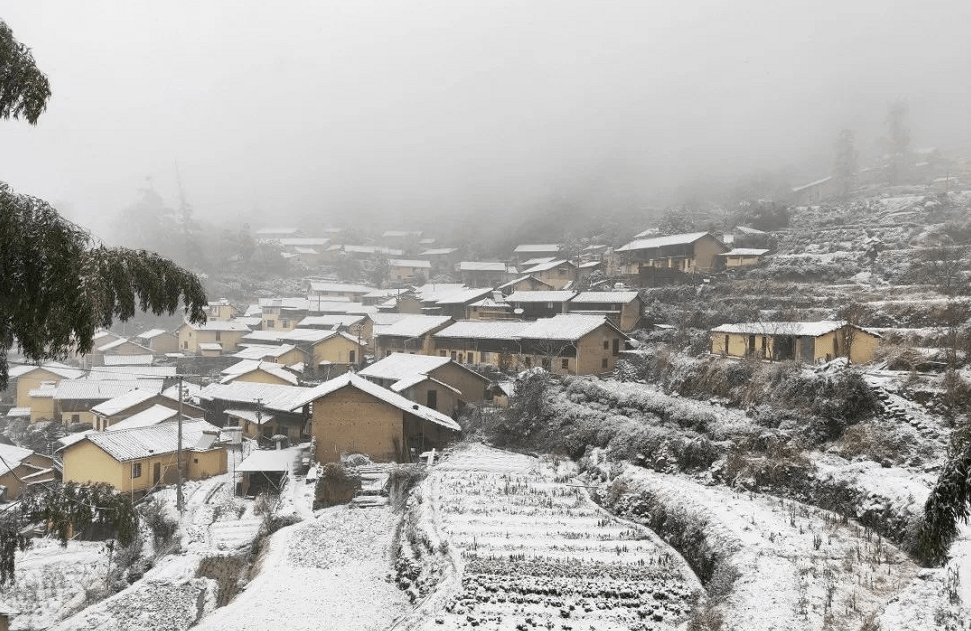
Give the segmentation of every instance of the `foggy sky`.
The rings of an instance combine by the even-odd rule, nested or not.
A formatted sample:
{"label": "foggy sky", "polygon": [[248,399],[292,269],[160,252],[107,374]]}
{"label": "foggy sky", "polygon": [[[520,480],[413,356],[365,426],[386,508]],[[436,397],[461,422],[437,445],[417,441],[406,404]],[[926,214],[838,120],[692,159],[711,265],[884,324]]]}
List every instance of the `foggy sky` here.
{"label": "foggy sky", "polygon": [[0,178],[21,192],[46,198],[74,219],[106,231],[108,220],[133,201],[148,176],[164,198],[176,204],[175,163],[179,166],[186,193],[200,215],[287,224],[290,217],[368,212],[387,214],[390,229],[425,214],[517,212],[555,196],[602,207],[617,203],[669,201],[673,190],[697,179],[728,179],[757,170],[790,167],[801,176],[827,175],[838,129],[854,128],[863,159],[876,152],[889,100],[907,99],[915,147],[936,145],[956,153],[970,144],[971,83],[964,78],[971,59],[971,2],[726,0],[721,2],[525,0],[503,2],[458,0],[386,2],[140,1],[2,0],[0,14],[52,81],[53,98],[36,128],[21,121],[0,121]]}

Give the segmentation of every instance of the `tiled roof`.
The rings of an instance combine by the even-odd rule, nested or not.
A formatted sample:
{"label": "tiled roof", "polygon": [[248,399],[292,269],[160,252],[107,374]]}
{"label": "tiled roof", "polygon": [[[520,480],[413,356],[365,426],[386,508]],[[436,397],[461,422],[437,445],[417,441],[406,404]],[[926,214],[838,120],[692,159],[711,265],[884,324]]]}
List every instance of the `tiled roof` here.
{"label": "tiled roof", "polygon": [[249,332],[249,327],[237,321],[229,321],[209,320],[203,325],[185,322],[183,326],[187,326],[197,331],[241,332]]}
{"label": "tiled roof", "polygon": [[358,374],[365,377],[371,377],[381,379],[389,379],[399,380],[417,374],[425,374],[450,362],[450,358],[417,354],[399,353],[393,353],[388,356],[361,370]]}
{"label": "tiled roof", "polygon": [[[86,435],[86,439],[99,447],[118,461],[126,461],[175,452],[178,450],[178,423],[161,423],[156,425],[116,431],[96,432]],[[183,449],[195,449],[202,441],[205,433],[218,435],[219,428],[202,420],[182,421]]]}
{"label": "tiled roof", "polygon": [[157,404],[108,427],[106,431],[121,431],[134,428],[145,427],[171,420],[176,419],[178,415],[178,410]]}
{"label": "tiled roof", "polygon": [[459,262],[458,271],[492,271],[505,272],[507,269],[505,263],[499,262],[466,261],[465,261]]}
{"label": "tiled roof", "polygon": [[115,380],[119,379],[128,380],[142,378],[154,378],[175,377],[178,369],[174,366],[115,365],[106,365],[92,368],[87,379],[96,380]]}
{"label": "tiled roof", "polygon": [[451,317],[447,316],[435,316],[413,315],[385,327],[380,333],[374,335],[389,336],[407,337],[409,338],[421,336],[452,321]]}
{"label": "tiled roof", "polygon": [[256,371],[261,371],[283,380],[292,385],[298,385],[298,379],[295,374],[285,369],[282,365],[271,362],[248,360],[244,360],[223,370],[222,373],[226,375],[219,383],[229,383],[234,381],[240,377]]}
{"label": "tiled roof", "polygon": [[434,248],[432,249],[428,249],[420,253],[420,257],[421,256],[448,255],[457,251],[457,248]]}
{"label": "tiled roof", "polygon": [[516,291],[506,297],[506,301],[511,304],[516,303],[547,303],[549,302],[558,303],[566,302],[577,294],[573,291]]}
{"label": "tiled roof", "polygon": [[528,326],[530,322],[513,321],[465,320],[457,322],[434,334],[435,338],[508,340],[517,338],[523,329]]}
{"label": "tiled roof", "polygon": [[424,260],[391,259],[389,263],[391,267],[421,268],[430,269],[431,265],[430,261]]}
{"label": "tiled roof", "polygon": [[635,240],[621,247],[617,248],[617,252],[657,248],[662,247],[678,245],[686,245],[691,244],[703,237],[710,234],[707,232],[690,233],[664,236]]}
{"label": "tiled roof", "polygon": [[17,467],[23,461],[34,453],[32,450],[8,444],[0,443],[0,471],[0,475],[5,474],[12,469]]}
{"label": "tiled roof", "polygon": [[615,326],[602,316],[574,314],[562,314],[549,318],[541,319],[531,323],[521,332],[520,337],[524,339],[576,341],[601,326],[606,325],[618,331]]}
{"label": "tiled roof", "polygon": [[151,329],[138,334],[139,335],[134,336],[135,338],[148,340],[164,334],[169,332],[164,329],[155,328],[157,329]]}
{"label": "tiled roof", "polygon": [[310,284],[310,291],[320,293],[345,293],[366,294],[375,290],[375,288],[359,284],[347,283],[325,282],[316,282],[312,281]]}
{"label": "tiled roof", "polygon": [[92,408],[92,412],[102,416],[111,416],[122,412],[136,405],[138,405],[158,395],[159,393],[146,390],[134,389],[118,396],[112,398]]}
{"label": "tiled roof", "polygon": [[252,473],[259,472],[272,472],[276,473],[289,471],[305,451],[299,447],[293,447],[285,449],[265,449],[252,451],[249,456],[237,465],[235,469],[238,472]]}
{"label": "tiled roof", "polygon": [[223,347],[221,343],[211,342],[213,343],[199,343],[198,348],[203,351],[217,351],[221,352]]}
{"label": "tiled roof", "polygon": [[263,408],[281,411],[289,411],[300,406],[293,403],[303,398],[310,388],[294,386],[235,381],[228,384],[211,384],[199,391],[196,395],[200,400],[218,400],[230,402],[253,404],[259,403]]}
{"label": "tiled roof", "polygon": [[560,244],[521,244],[514,249],[514,253],[550,252],[556,252],[560,249]]}
{"label": "tiled roof", "polygon": [[[731,324],[725,324],[710,330],[714,333],[725,333],[759,335],[776,335],[817,337],[839,329],[846,325],[845,321],[790,322],[768,322],[755,322]],[[868,332],[873,335],[880,336],[872,332]]]}
{"label": "tiled roof", "polygon": [[493,289],[489,288],[480,288],[476,289],[464,289],[450,293],[439,298],[435,303],[439,305],[456,305],[465,304],[474,301],[492,293]]}
{"label": "tiled roof", "polygon": [[537,264],[528,269],[524,269],[521,273],[527,275],[538,273],[556,268],[562,265],[567,265],[571,267],[576,267],[573,263],[564,259],[559,259]]}
{"label": "tiled roof", "polygon": [[163,380],[159,379],[113,380],[78,380],[62,380],[56,388],[54,396],[55,400],[102,400],[106,401],[135,389],[150,390],[157,392],[161,392]]}
{"label": "tiled roof", "polygon": [[368,394],[408,413],[451,430],[456,431],[461,431],[461,427],[451,418],[437,411],[413,402],[390,390],[377,385],[353,373],[348,373],[323,383],[306,394],[304,399],[297,402],[292,409],[296,409],[316,400],[323,398],[344,387],[351,387]]}
{"label": "tiled roof", "polygon": [[244,347],[239,351],[231,356],[240,359],[260,360],[269,357],[279,357],[297,348],[291,344],[282,344],[280,345],[249,345]]}
{"label": "tiled roof", "polygon": [[400,393],[414,386],[427,381],[434,383],[437,387],[441,387],[451,391],[458,395],[463,394],[459,390],[443,382],[433,378],[425,374],[416,374],[399,380],[390,385],[390,389],[396,393]]}
{"label": "tiled roof", "polygon": [[769,249],[741,248],[736,248],[724,253],[720,253],[716,256],[730,257],[737,256],[762,256],[768,253]]}
{"label": "tiled roof", "polygon": [[131,366],[135,365],[142,366],[147,366],[151,365],[154,359],[154,355],[149,354],[145,355],[107,355],[103,357],[104,365],[109,366]]}
{"label": "tiled roof", "polygon": [[42,369],[65,379],[76,379],[84,376],[85,371],[62,364],[58,362],[48,362],[41,365],[25,365],[11,366],[9,370],[9,377],[12,379],[31,372],[38,369]]}
{"label": "tiled roof", "polygon": [[603,292],[589,291],[587,292],[581,292],[569,301],[572,303],[584,304],[619,303],[626,303],[634,301],[638,298],[638,291],[609,291]]}
{"label": "tiled roof", "polygon": [[298,327],[326,327],[331,328],[337,326],[350,326],[363,321],[366,315],[361,314],[333,314],[329,315],[307,316],[298,323]]}

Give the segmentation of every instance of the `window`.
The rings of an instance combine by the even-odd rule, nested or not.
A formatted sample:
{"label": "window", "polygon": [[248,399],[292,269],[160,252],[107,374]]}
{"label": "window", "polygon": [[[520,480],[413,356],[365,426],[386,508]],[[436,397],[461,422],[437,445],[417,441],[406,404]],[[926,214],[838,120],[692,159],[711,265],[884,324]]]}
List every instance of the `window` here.
{"label": "window", "polygon": [[221,331],[216,331],[215,334],[215,339],[217,342],[221,341]]}
{"label": "window", "polygon": [[466,358],[466,363],[471,364],[474,362],[474,352],[468,352]]}
{"label": "window", "polygon": [[444,350],[440,350],[439,352],[439,356],[444,357],[446,357],[447,356],[447,352]]}
{"label": "window", "polygon": [[551,370],[552,363],[552,359],[547,357],[545,357],[541,359],[542,368],[547,371]]}
{"label": "window", "polygon": [[455,361],[457,356],[455,351],[451,351],[450,353],[450,357],[452,361]]}
{"label": "window", "polygon": [[603,345],[603,347],[605,350],[609,349],[609,342],[608,340],[604,340]]}
{"label": "window", "polygon": [[71,422],[74,423],[79,423],[80,421],[80,415],[78,414],[72,414],[71,417]]}
{"label": "window", "polygon": [[290,321],[287,319],[283,319],[282,322],[281,327],[284,328],[289,328],[290,324]]}
{"label": "window", "polygon": [[427,396],[426,403],[427,407],[433,409],[437,409],[437,390],[427,390]]}
{"label": "window", "polygon": [[486,363],[490,361],[490,353],[488,352],[481,352],[481,362]]}
{"label": "window", "polygon": [[612,355],[614,356],[618,356],[619,352],[619,344],[620,340],[618,339],[613,339],[612,344]]}
{"label": "window", "polygon": [[276,328],[275,327],[275,321],[273,320],[267,320],[266,323],[268,329]]}
{"label": "window", "polygon": [[564,358],[563,360],[562,358],[561,365],[562,369],[568,370],[569,368],[569,360],[568,358]]}
{"label": "window", "polygon": [[352,364],[356,362],[356,351],[354,350],[350,350],[349,353],[349,363],[353,363]]}
{"label": "window", "polygon": [[132,471],[131,475],[132,479],[141,477],[142,473],[142,463],[134,463],[132,466]]}
{"label": "window", "polygon": [[182,348],[185,349],[183,350],[188,349],[188,341],[183,341]]}
{"label": "window", "polygon": [[532,360],[530,356],[525,356],[524,361],[526,368],[530,368],[532,365]]}
{"label": "window", "polygon": [[193,460],[194,464],[198,464],[199,462],[198,458],[194,458]]}
{"label": "window", "polygon": [[608,360],[607,358],[603,358],[602,361],[602,368],[606,369],[607,367],[608,369]]}

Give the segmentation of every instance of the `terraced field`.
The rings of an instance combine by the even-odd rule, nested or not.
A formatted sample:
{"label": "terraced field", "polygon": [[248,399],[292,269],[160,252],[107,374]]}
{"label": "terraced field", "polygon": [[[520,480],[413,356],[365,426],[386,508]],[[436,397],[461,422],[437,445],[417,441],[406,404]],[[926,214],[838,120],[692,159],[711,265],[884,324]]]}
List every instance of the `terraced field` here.
{"label": "terraced field", "polygon": [[455,451],[448,460],[436,468],[429,481],[442,535],[458,551],[462,561],[461,582],[443,608],[426,622],[424,629],[560,629],[564,630],[671,629],[684,622],[701,589],[681,558],[647,529],[609,516],[588,498],[585,488],[573,481],[571,463],[558,463],[474,445]]}

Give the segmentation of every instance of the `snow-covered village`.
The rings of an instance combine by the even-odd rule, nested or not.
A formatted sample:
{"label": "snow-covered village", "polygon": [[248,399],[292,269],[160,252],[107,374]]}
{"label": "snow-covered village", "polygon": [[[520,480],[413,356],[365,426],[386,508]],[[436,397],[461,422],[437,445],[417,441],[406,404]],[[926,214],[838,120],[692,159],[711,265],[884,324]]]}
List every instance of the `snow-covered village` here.
{"label": "snow-covered village", "polygon": [[[37,3],[15,0],[0,7],[0,631],[514,630],[605,631],[971,631],[971,131],[965,119],[971,100],[952,62],[966,53],[971,7],[952,2],[870,6],[870,42],[859,41],[862,13],[830,0],[787,7],[761,0],[751,5],[553,2],[295,3]],[[872,53],[898,35],[910,38],[906,59]],[[840,58],[867,76],[851,80]],[[696,98],[722,110],[700,114]]]}

